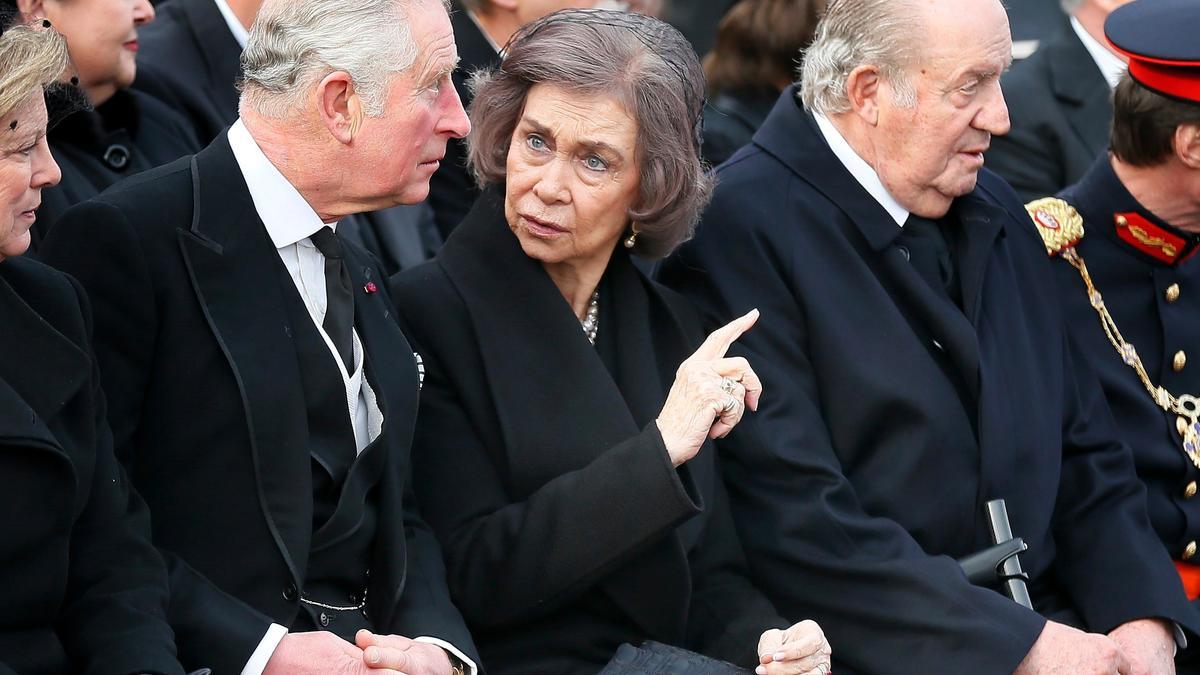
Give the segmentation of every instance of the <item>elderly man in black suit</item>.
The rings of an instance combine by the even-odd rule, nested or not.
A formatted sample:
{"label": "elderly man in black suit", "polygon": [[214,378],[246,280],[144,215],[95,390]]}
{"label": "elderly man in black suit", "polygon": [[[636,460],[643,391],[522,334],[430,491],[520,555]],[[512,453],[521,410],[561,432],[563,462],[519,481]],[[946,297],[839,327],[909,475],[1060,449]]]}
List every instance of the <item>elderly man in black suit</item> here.
{"label": "elderly man in black suit", "polygon": [[371,665],[424,674],[472,670],[470,638],[446,590],[439,547],[411,504],[406,486],[419,383],[419,366],[398,325],[377,263],[337,232],[340,217],[422,199],[448,138],[465,136],[470,127],[450,80],[457,53],[446,10],[438,0],[270,0],[249,35],[241,119],[202,152],[146,174],[68,212],[45,245],[46,260],[78,277],[92,297],[96,313],[96,342],[119,455],[152,509],[155,542],[167,559],[171,584],[170,616],[184,662],[209,664],[218,672],[359,672]]}
{"label": "elderly man in black suit", "polygon": [[1011,132],[996,139],[986,156],[988,165],[1011,184],[1024,201],[1051,195],[1079,180],[1097,157],[1106,150],[1112,115],[1111,94],[1125,68],[1124,59],[1108,45],[1103,29],[1105,19],[1111,11],[1130,0],[1063,0],[1063,8],[1070,18],[1058,33],[1048,40],[1029,58],[1014,65],[1001,81],[1005,97],[1011,104]]}
{"label": "elderly man in black suit", "polygon": [[[834,672],[1019,673],[1172,672],[1174,621],[1195,629],[1178,576],[1150,524],[1129,449],[1118,440],[1092,372],[1078,367],[1058,308],[1046,300],[1056,280],[1041,242],[1013,190],[981,167],[990,137],[1008,131],[1008,117],[998,78],[1011,59],[1007,20],[999,0],[838,0],[824,17],[803,64],[803,105],[789,89],[749,145],[723,165],[715,195],[695,238],[664,271],[663,277],[722,318],[758,306],[762,319],[740,342],[764,379],[760,411],[733,434],[724,468],[751,569],[785,616],[809,615],[820,623],[836,648]],[[1005,498],[1013,528],[1031,547],[1022,557],[1035,611],[968,580],[955,561],[991,542],[983,504]]]}

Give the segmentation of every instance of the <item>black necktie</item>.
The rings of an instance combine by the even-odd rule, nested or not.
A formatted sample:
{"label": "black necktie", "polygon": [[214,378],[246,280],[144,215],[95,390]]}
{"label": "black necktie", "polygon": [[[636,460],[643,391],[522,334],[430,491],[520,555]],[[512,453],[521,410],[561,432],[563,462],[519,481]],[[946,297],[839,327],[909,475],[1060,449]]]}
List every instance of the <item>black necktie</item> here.
{"label": "black necktie", "polygon": [[353,297],[350,277],[344,261],[342,245],[331,228],[326,226],[310,236],[310,240],[325,258],[324,270],[327,299],[327,308],[322,326],[334,345],[341,357],[347,372],[354,372],[353,343],[352,335],[354,316]]}
{"label": "black necktie", "polygon": [[946,237],[938,222],[915,215],[910,215],[903,228],[897,243],[907,250],[910,263],[935,292],[939,293],[961,307],[961,292],[957,278],[956,269]]}

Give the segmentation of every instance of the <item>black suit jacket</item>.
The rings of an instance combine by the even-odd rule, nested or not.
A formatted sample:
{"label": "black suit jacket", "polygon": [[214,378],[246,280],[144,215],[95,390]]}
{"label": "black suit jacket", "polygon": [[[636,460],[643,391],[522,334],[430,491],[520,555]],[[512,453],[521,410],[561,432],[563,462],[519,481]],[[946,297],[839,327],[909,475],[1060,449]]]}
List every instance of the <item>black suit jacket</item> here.
{"label": "black suit jacket", "polygon": [[[449,234],[467,214],[480,193],[474,179],[467,168],[467,147],[465,139],[450,139],[441,166],[431,179],[428,204],[432,207],[437,228],[444,240]],[[476,70],[493,68],[499,64],[501,58],[459,2],[455,2],[451,21],[460,61],[452,76],[453,83],[465,108],[469,108],[473,97],[468,85],[470,75]]]}
{"label": "black suit jacket", "polygon": [[133,87],[162,100],[187,118],[202,143],[207,144],[237,118],[239,95],[236,84],[241,75],[240,62],[241,48],[214,2],[210,0],[171,0],[157,8],[156,20],[139,30],[138,74]]}
{"label": "black suit jacket", "polygon": [[0,618],[0,672],[128,674],[150,672],[182,675],[167,618],[167,578],[161,559],[149,542],[149,515],[144,504],[132,490],[113,453],[98,369],[90,349],[91,321],[83,291],[69,277],[33,261],[18,258],[0,261],[0,436],[0,499],[6,518],[0,533],[0,590],[6,610]]}
{"label": "black suit jacket", "polygon": [[422,507],[443,544],[452,591],[472,628],[490,673],[596,673],[623,641],[638,644],[647,639],[680,645],[753,668],[758,637],[764,629],[786,625],[759,591],[750,586],[710,442],[692,461],[675,471],[654,423],[678,365],[703,340],[703,331],[687,301],[643,278],[622,247],[615,253],[600,288],[599,349],[591,347],[572,311],[538,262],[526,257],[504,221],[499,194],[489,190],[433,262],[398,275],[392,284],[427,370],[414,453],[414,477]]}
{"label": "black suit jacket", "polygon": [[696,235],[665,268],[663,278],[724,319],[760,307],[760,322],[739,341],[765,382],[761,408],[737,432],[725,466],[734,510],[756,579],[788,617],[817,619],[835,647],[835,672],[1011,673],[1044,627],[1042,618],[997,592],[969,584],[954,559],[991,544],[983,504],[990,499],[1005,498],[1014,532],[1031,546],[1021,559],[1039,612],[1102,633],[1135,618],[1158,616],[1195,627],[1178,579],[1146,516],[1145,491],[1135,479],[1131,452],[1118,441],[1093,373],[1077,363],[1053,296],[1054,272],[1036,232],[1008,186],[985,170],[975,191],[954,201],[950,216],[964,304],[961,310],[923,280],[896,242],[901,229],[839,162],[791,90],[786,91],[750,145],[721,167],[718,189]]}
{"label": "black suit jacket", "polygon": [[1107,149],[1112,116],[1111,89],[1089,53],[1068,24],[1055,38],[1043,44],[1033,56],[1016,64],[1002,79],[1002,87],[1008,105],[1012,128],[1007,135],[993,138],[991,148],[986,155],[986,165],[1009,182],[1024,201],[1054,194],[1080,179],[1094,160]]}
{"label": "black suit jacket", "polygon": [[48,132],[48,145],[62,172],[62,180],[56,185],[42,191],[42,202],[31,234],[33,253],[61,215],[71,206],[96,195],[117,182],[133,175],[198,151],[202,146],[183,119],[163,103],[143,93],[131,90],[121,90],[95,110],[75,112]]}
{"label": "black suit jacket", "polygon": [[[239,672],[271,622],[290,626],[298,610],[295,589],[304,587],[313,521],[313,498],[305,400],[282,294],[296,293],[258,215],[224,134],[201,153],[136,178],[68,212],[45,245],[45,259],[79,278],[94,300],[97,320],[97,350],[106,386],[118,454],[152,509],[155,543],[166,555],[171,575],[171,619],[185,664],[210,664],[219,672]],[[446,592],[438,546],[406,496],[411,436],[417,408],[418,374],[412,351],[398,327],[387,292],[367,292],[383,285],[383,276],[365,253],[349,244],[346,262],[356,289],[355,324],[366,351],[366,370],[386,419],[381,439],[389,463],[377,489],[380,518],[371,567],[368,612],[377,631],[411,636],[432,635],[470,651],[470,639]]]}
{"label": "black suit jacket", "polygon": [[[1097,161],[1083,180],[1060,195],[1077,208],[1084,219],[1085,237],[1076,247],[1124,338],[1134,345],[1152,382],[1176,395],[1200,396],[1200,369],[1194,360],[1200,343],[1200,260],[1179,245],[1180,259],[1172,264],[1151,256],[1120,238],[1117,214],[1138,214],[1159,230],[1147,234],[1181,242],[1195,237],[1174,228],[1146,209],[1127,191],[1105,157]],[[1147,485],[1150,520],[1171,554],[1180,559],[1189,546],[1200,539],[1200,506],[1194,481],[1200,481],[1200,472],[1184,453],[1176,427],[1178,415],[1158,407],[1133,370],[1125,364],[1105,334],[1078,271],[1064,260],[1056,260],[1061,306],[1080,345],[1083,360],[1097,372],[1124,439],[1133,449],[1139,475]],[[1172,365],[1178,352],[1186,358],[1178,370]],[[1167,289],[1177,287],[1173,300]],[[1200,602],[1192,603],[1200,611]]]}

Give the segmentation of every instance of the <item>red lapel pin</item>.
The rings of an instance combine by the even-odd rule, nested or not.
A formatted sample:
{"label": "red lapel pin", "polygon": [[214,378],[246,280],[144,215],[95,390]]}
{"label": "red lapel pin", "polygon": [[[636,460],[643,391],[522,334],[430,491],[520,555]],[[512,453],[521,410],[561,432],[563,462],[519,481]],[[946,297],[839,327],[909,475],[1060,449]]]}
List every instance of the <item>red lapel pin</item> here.
{"label": "red lapel pin", "polygon": [[371,294],[376,293],[378,289],[375,283],[369,280],[364,286],[364,290],[367,294]]}

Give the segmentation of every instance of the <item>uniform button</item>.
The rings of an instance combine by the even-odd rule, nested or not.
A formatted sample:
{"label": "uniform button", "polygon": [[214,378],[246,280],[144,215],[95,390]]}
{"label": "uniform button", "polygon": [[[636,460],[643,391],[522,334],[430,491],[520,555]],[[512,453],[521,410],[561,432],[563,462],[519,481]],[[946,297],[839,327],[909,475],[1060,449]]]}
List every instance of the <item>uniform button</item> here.
{"label": "uniform button", "polygon": [[296,600],[298,594],[296,586],[294,584],[290,584],[283,590],[282,595],[283,599],[290,602]]}
{"label": "uniform button", "polygon": [[1196,481],[1191,481],[1186,486],[1183,494],[1185,499],[1190,499],[1194,497],[1197,493],[1198,486]]}
{"label": "uniform button", "polygon": [[1173,283],[1165,289],[1164,296],[1167,302],[1174,303],[1180,297],[1180,288],[1177,283]]}
{"label": "uniform button", "polygon": [[1185,561],[1189,560],[1194,557],[1197,551],[1197,543],[1193,540],[1187,544],[1182,554],[1181,558]]}
{"label": "uniform button", "polygon": [[1117,215],[1115,220],[1118,227],[1126,227],[1128,224],[1126,217],[1121,215]]}
{"label": "uniform button", "polygon": [[1182,371],[1186,365],[1187,359],[1186,354],[1181,350],[1176,352],[1173,358],[1172,365],[1173,369],[1177,372]]}
{"label": "uniform button", "polygon": [[[319,616],[319,622],[322,627],[328,627],[330,622],[329,618],[326,614],[322,612]],[[1194,553],[1195,546],[1193,542],[1192,547]]]}

